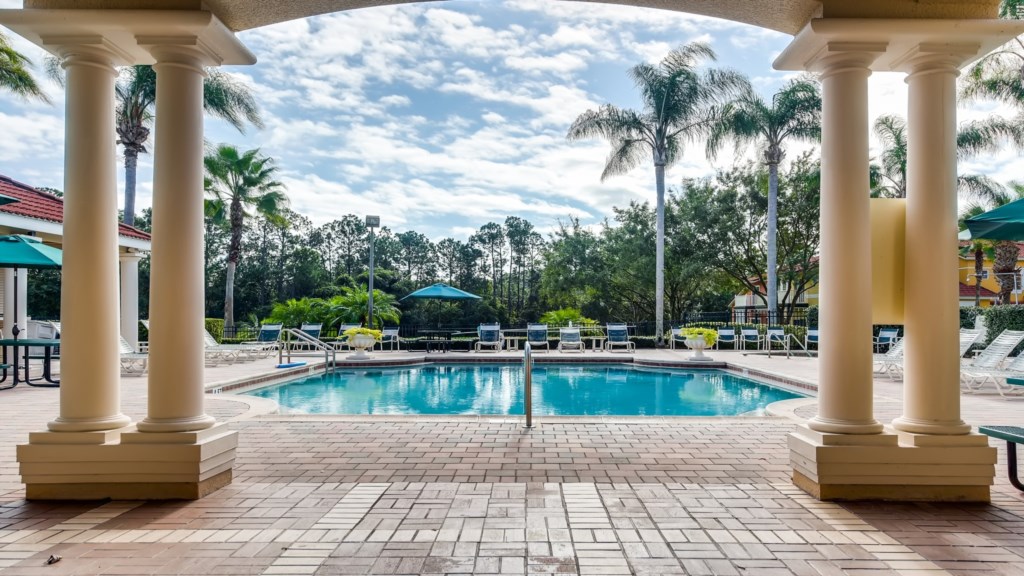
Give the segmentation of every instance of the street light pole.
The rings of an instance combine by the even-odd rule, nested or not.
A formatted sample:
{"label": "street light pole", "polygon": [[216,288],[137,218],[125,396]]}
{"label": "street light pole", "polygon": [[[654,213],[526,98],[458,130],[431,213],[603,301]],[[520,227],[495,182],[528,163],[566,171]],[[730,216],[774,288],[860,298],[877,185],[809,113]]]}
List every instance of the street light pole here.
{"label": "street light pole", "polygon": [[375,239],[374,228],[380,226],[380,220],[379,216],[366,216],[366,225],[369,229],[370,234],[369,259],[368,296],[368,306],[367,327],[373,329],[374,325],[373,315],[374,309],[374,261]]}

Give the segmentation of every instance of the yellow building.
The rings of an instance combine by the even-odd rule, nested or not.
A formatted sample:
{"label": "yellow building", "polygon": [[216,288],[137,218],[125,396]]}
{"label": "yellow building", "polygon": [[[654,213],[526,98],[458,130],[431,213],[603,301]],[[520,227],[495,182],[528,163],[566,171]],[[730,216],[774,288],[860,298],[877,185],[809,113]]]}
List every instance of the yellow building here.
{"label": "yellow building", "polygon": [[[975,306],[975,263],[973,253],[959,255],[958,271],[960,286],[960,307]],[[986,255],[983,266],[984,270],[983,275],[981,297],[979,303],[982,307],[992,306],[998,302],[998,294],[1000,287],[993,272],[993,260]],[[1011,297],[1011,303],[1024,303],[1024,280],[1018,272],[1016,287]],[[1024,243],[1018,243],[1019,251],[1017,266],[1020,269],[1024,269]]]}

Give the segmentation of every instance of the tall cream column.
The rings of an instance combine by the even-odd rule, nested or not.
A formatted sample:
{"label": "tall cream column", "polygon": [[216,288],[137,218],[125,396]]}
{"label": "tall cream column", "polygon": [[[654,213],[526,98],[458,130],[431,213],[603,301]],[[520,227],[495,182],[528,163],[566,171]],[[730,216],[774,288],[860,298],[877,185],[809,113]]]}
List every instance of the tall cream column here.
{"label": "tall cream column", "polygon": [[62,340],[60,414],[47,428],[56,432],[82,432],[114,429],[129,425],[130,419],[120,413],[119,314],[118,292],[118,260],[116,166],[114,122],[114,84],[116,74],[110,53],[98,44],[61,47],[60,51],[66,76],[66,118],[63,247],[63,275],[61,297]]}
{"label": "tall cream column", "polygon": [[869,204],[868,95],[869,66],[881,49],[846,51],[840,48],[819,62],[823,92],[821,192],[820,298],[819,327],[823,335],[819,353],[818,415],[807,423],[810,428],[818,432],[846,434],[878,434],[884,427],[873,418],[872,382],[871,251]]}
{"label": "tall cream column", "polygon": [[928,53],[928,46],[921,47],[910,63],[907,81],[909,88],[905,285],[904,413],[892,423],[901,432],[940,435],[962,435],[970,432],[970,427],[960,419],[959,355],[958,332],[959,326],[957,252],[956,80],[960,63],[969,55],[977,52],[977,46],[969,46],[960,51],[954,46],[938,46],[936,53]]}
{"label": "tall cream column", "polygon": [[149,49],[158,62],[154,66],[157,82],[150,304],[150,348],[148,416],[137,425],[140,432],[186,432],[210,428],[216,421],[204,413],[204,344],[202,339],[205,311],[204,289],[203,87],[204,72],[202,56],[185,38],[180,45],[159,44]]}
{"label": "tall cream column", "polygon": [[138,280],[140,255],[135,252],[120,253],[120,290],[121,336],[137,349],[139,341],[138,327],[139,323],[139,301]]}

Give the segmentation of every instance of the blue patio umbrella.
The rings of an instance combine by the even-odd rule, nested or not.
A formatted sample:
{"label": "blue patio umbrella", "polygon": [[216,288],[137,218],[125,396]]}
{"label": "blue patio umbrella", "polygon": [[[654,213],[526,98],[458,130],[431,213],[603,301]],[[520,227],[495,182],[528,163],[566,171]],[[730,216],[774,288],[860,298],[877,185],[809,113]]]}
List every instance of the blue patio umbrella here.
{"label": "blue patio umbrella", "polygon": [[16,340],[21,330],[17,325],[18,293],[17,286],[18,268],[33,269],[54,269],[62,267],[62,252],[58,249],[46,245],[38,238],[20,235],[0,236],[0,268],[13,268],[15,289],[13,294],[15,315],[11,332]]}
{"label": "blue patio umbrella", "polygon": [[[408,299],[418,299],[447,300],[451,301],[458,300],[479,300],[481,297],[443,283],[437,283],[430,286],[425,287],[415,291],[402,298],[401,301]],[[441,309],[439,304],[438,311],[438,326],[440,323]]]}

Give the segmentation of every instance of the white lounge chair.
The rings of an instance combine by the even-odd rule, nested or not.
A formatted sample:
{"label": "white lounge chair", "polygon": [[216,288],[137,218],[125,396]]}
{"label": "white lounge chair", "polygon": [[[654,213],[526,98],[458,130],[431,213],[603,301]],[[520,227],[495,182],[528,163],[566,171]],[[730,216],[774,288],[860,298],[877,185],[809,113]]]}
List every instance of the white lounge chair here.
{"label": "white lounge chair", "polygon": [[577,327],[559,328],[559,342],[556,349],[560,352],[564,352],[567,350],[574,350],[578,352],[583,353],[585,349],[581,336],[580,329]]}
{"label": "white lounge chair", "polygon": [[500,329],[500,324],[495,323],[493,324],[479,324],[477,334],[478,338],[474,346],[475,351],[479,352],[484,348],[490,348],[493,352],[498,352],[502,349],[503,343],[503,338]]}
{"label": "white lounge chair", "polygon": [[884,354],[875,354],[873,360],[876,366],[874,371],[878,373],[883,373],[893,380],[902,379],[903,367],[904,340],[900,339],[893,344]]}
{"label": "white lounge chair", "polygon": [[606,330],[607,339],[605,345],[607,350],[610,352],[614,351],[617,347],[625,347],[626,352],[635,352],[635,343],[629,339],[628,328],[625,323],[607,323]]}
{"label": "white lounge chair", "polygon": [[718,335],[715,344],[712,348],[721,349],[719,345],[727,343],[730,344],[734,350],[738,347],[738,341],[735,329],[733,328],[718,328]]}
{"label": "white lounge chair", "polygon": [[1002,372],[1001,367],[1003,363],[1024,338],[1024,331],[1004,330],[969,363],[961,366],[961,380],[965,391],[976,391],[987,381],[994,380],[993,373]]}
{"label": "white lounge chair", "polygon": [[760,350],[764,341],[764,336],[760,334],[756,328],[741,328],[740,333],[740,342],[744,351],[747,351],[747,345],[751,343],[755,344],[755,350]]}
{"label": "white lounge chair", "polygon": [[884,328],[880,330],[878,335],[873,337],[873,344],[875,353],[880,353],[883,346],[887,346],[886,351],[900,339],[898,329],[888,329]]}
{"label": "white lounge chair", "polygon": [[527,341],[530,345],[532,349],[537,349],[543,347],[548,351],[550,351],[550,343],[548,339],[548,328],[547,324],[528,324],[527,329]]}
{"label": "white lounge chair", "polygon": [[122,373],[144,375],[148,368],[148,354],[138,353],[129,342],[120,336],[120,363]]}
{"label": "white lounge chair", "polygon": [[401,351],[401,340],[399,334],[399,328],[382,328],[382,335],[380,344],[382,352],[383,350],[384,344],[388,344],[390,351],[396,350]]}

